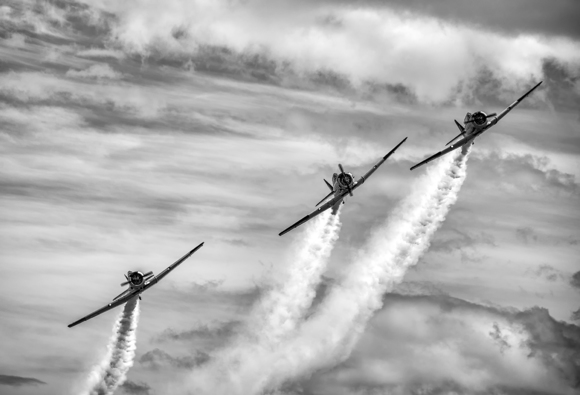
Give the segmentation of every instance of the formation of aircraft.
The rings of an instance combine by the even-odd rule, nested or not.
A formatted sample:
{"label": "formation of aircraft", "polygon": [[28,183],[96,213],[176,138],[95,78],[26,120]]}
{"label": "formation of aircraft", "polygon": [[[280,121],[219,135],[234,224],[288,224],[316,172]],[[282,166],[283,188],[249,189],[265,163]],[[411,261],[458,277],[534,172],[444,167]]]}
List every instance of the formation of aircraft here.
{"label": "formation of aircraft", "polygon": [[[353,196],[353,191],[359,187],[408,139],[405,138],[378,162],[365,174],[356,180],[352,173],[345,172],[343,166],[339,164],[340,173],[334,173],[332,177],[332,184],[324,180],[330,191],[317,205],[315,210],[281,232],[279,236],[283,235],[305,223],[328,209],[332,209],[332,213],[336,214],[340,204],[344,204],[347,195]],[[465,153],[468,147],[473,143],[474,139],[496,124],[516,106],[537,88],[544,81],[541,81],[499,114],[494,113],[489,115],[481,111],[466,114],[463,125],[454,120],[461,133],[447,143],[448,147],[413,166],[410,170],[417,168],[450,152],[461,147]],[[152,272],[142,273],[138,271],[133,272],[129,271],[125,277],[126,281],[121,286],[129,285],[127,289],[114,298],[112,302],[90,314],[68,325],[69,328],[77,325],[129,301],[140,296],[145,291],[157,283],[205,244],[203,242],[164,270],[155,276]],[[464,137],[455,144],[448,145],[460,137]]]}
{"label": "formation of aircraft", "polygon": [[[459,129],[460,133],[445,145],[448,145],[461,136],[463,139],[426,159],[410,168],[410,171],[440,157],[458,148],[462,147],[463,153],[465,154],[469,146],[474,144],[474,139],[489,129],[496,124],[516,106],[541,84],[544,81],[541,81],[499,114],[493,113],[488,115],[482,111],[478,111],[472,114],[468,112],[464,119],[464,126],[460,125],[456,119],[455,124]],[[491,121],[487,119],[494,117]]]}
{"label": "formation of aircraft", "polygon": [[137,297],[141,299],[140,294],[156,284],[180,264],[187,259],[205,244],[203,242],[183,256],[171,265],[155,276],[152,271],[144,274],[138,271],[132,272],[130,271],[125,275],[126,281],[120,284],[123,286],[127,285],[130,287],[114,298],[112,302],[90,314],[68,325],[69,328],[73,327],[127,302],[132,299]]}
{"label": "formation of aircraft", "polygon": [[[357,180],[351,173],[346,173],[341,164],[339,164],[340,174],[334,173],[332,179],[332,184],[325,180],[324,181],[330,190],[330,193],[326,196],[317,204],[318,208],[281,232],[278,236],[281,236],[303,224],[325,211],[332,208],[332,213],[335,215],[341,203],[344,203],[347,195],[353,196],[352,192],[364,183],[407,139],[405,138],[366,173]],[[324,201],[333,196],[329,201]],[[323,205],[319,206],[323,202],[325,202]]]}

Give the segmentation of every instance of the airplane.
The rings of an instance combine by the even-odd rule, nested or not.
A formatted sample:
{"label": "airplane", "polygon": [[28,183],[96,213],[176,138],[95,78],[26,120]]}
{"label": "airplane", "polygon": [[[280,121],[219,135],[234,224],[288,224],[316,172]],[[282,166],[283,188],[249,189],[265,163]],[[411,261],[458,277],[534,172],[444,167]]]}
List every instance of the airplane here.
{"label": "airplane", "polygon": [[279,236],[281,236],[303,224],[330,208],[332,208],[332,214],[336,214],[341,203],[344,204],[344,200],[347,194],[353,196],[352,191],[362,185],[376,170],[383,163],[408,139],[404,138],[401,142],[379,161],[376,165],[357,181],[351,173],[346,173],[341,164],[339,164],[340,174],[334,173],[332,179],[332,185],[324,179],[324,181],[330,190],[330,193],[321,200],[316,206],[318,206],[331,196],[334,195],[334,197],[303,218],[280,233]]}
{"label": "airplane", "polygon": [[[480,110],[474,113],[467,113],[464,119],[464,127],[455,119],[455,125],[459,128],[460,134],[455,137],[445,145],[448,145],[461,136],[463,139],[426,159],[410,168],[410,170],[417,168],[454,150],[462,147],[462,153],[466,154],[469,146],[474,144],[474,139],[489,129],[496,124],[516,106],[542,83],[543,81],[540,82],[499,114],[493,113],[488,115]],[[492,117],[496,117],[489,121],[487,119]]]}
{"label": "airplane", "polygon": [[70,328],[99,315],[124,303],[136,297],[141,298],[140,294],[157,283],[180,264],[187,259],[200,248],[205,244],[203,242],[171,265],[165,269],[156,276],[151,271],[144,274],[138,271],[132,272],[130,271],[125,275],[126,281],[120,284],[121,286],[130,285],[127,289],[113,299],[113,301],[102,308],[74,322],[67,326]]}

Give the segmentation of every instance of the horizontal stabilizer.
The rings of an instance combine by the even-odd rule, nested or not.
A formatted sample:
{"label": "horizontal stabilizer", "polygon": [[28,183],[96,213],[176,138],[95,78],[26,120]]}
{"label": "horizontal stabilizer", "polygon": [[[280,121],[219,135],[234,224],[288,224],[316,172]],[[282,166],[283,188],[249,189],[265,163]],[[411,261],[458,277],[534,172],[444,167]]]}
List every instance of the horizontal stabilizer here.
{"label": "horizontal stabilizer", "polygon": [[334,189],[332,185],[327,181],[324,179],[323,179],[326,184],[331,191],[334,191]]}
{"label": "horizontal stabilizer", "polygon": [[323,202],[328,198],[334,194],[334,191],[331,191],[329,194],[324,197],[321,201],[316,204],[316,206],[320,205]]}

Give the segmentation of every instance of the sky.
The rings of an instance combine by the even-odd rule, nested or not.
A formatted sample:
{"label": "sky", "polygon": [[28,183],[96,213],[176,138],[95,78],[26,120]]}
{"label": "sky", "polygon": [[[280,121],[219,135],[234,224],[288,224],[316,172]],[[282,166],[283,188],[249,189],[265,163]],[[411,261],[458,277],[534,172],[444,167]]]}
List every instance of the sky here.
{"label": "sky", "polygon": [[[93,367],[104,358],[121,307],[70,329],[65,326],[102,306],[122,291],[123,274],[130,270],[159,272],[202,241],[206,245],[146,294],[141,301],[134,362],[117,394],[173,394],[210,393],[215,376],[251,389],[246,394],[574,394],[580,392],[580,29],[580,4],[575,0],[411,1],[199,0],[53,1],[7,0],[0,3],[0,298],[0,394],[79,394]],[[315,339],[333,331],[323,314],[345,315],[350,302],[341,291],[366,263],[384,265],[367,252],[382,229],[391,229],[383,243],[398,241],[396,224],[413,196],[437,184],[433,180],[444,160],[411,172],[408,168],[441,149],[457,132],[453,119],[462,120],[467,111],[499,112],[541,80],[544,84],[472,146],[458,188],[430,234],[415,241],[423,247],[403,272],[380,274],[367,318],[358,320],[325,357],[302,354],[300,370],[276,361],[294,349],[317,350]],[[311,211],[328,190],[324,183],[341,164],[356,176],[362,175],[406,136],[407,140],[340,209],[340,218],[318,246],[312,236],[325,222],[309,223],[279,238],[278,233]],[[263,373],[264,381],[248,383],[255,371]],[[297,270],[315,261],[319,271]],[[276,321],[282,305],[286,321]]]}

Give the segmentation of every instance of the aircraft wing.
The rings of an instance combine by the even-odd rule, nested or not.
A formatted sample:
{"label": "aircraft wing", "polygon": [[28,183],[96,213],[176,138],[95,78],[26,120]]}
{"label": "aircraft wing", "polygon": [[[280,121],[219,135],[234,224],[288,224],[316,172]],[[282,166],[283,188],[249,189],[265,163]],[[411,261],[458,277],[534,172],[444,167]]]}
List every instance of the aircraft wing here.
{"label": "aircraft wing", "polygon": [[364,175],[360,177],[360,178],[356,183],[351,189],[352,190],[356,189],[366,181],[390,156],[407,140],[406,136],[401,142],[386,155],[378,162]]}
{"label": "aircraft wing", "polygon": [[435,154],[410,168],[411,171],[442,156],[456,149],[457,149],[470,142],[478,135],[474,134],[464,138],[460,140],[456,143]]}
{"label": "aircraft wing", "polygon": [[79,324],[97,316],[122,304],[123,304],[135,297],[138,297],[139,291],[135,291],[123,297],[112,302],[90,314],[68,325],[69,328],[73,327]]}
{"label": "aircraft wing", "polygon": [[152,278],[146,282],[142,289],[144,290],[147,289],[158,282],[167,275],[174,269],[183,262],[204,245],[204,241],[196,247],[190,251],[168,267]]}
{"label": "aircraft wing", "polygon": [[307,215],[286,229],[279,233],[279,237],[301,225],[305,223],[318,215],[332,207],[338,203],[338,204],[342,201],[344,197],[348,193],[347,189],[340,194],[331,199],[319,207],[311,213]]}
{"label": "aircraft wing", "polygon": [[489,126],[493,126],[522,101],[532,92],[540,85],[541,85],[543,81],[541,81],[537,84],[521,97],[518,99],[499,114],[491,121]]}

